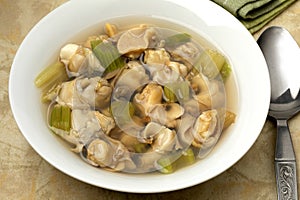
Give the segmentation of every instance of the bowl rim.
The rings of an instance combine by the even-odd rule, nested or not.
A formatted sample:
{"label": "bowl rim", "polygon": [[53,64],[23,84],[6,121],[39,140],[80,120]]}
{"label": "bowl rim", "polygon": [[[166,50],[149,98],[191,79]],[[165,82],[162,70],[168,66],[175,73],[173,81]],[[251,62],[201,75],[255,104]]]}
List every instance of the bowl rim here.
{"label": "bowl rim", "polygon": [[[244,88],[254,90],[239,76],[235,77],[239,85],[240,102],[243,102],[241,110],[239,112],[244,118],[255,119],[255,123],[250,127],[243,121],[234,128],[238,130],[242,129],[241,125],[247,125],[252,135],[246,145],[242,146],[239,152],[230,152],[233,156],[225,158],[223,165],[215,166],[212,172],[203,170],[209,174],[202,176],[196,174],[187,180],[183,179],[178,179],[177,176],[184,177],[186,170],[199,170],[198,165],[193,165],[184,170],[180,170],[174,174],[153,176],[148,174],[138,175],[132,175],[107,172],[101,172],[99,176],[94,177],[94,169],[84,163],[80,164],[73,169],[68,168],[63,162],[58,163],[58,159],[63,159],[63,156],[56,157],[45,152],[40,144],[40,140],[32,136],[28,129],[28,124],[24,123],[28,117],[22,110],[22,105],[31,105],[25,98],[20,102],[19,96],[26,97],[26,91],[23,91],[22,83],[15,81],[19,79],[23,80],[20,73],[20,68],[24,62],[30,62],[30,58],[24,58],[28,49],[26,45],[31,44],[41,47],[40,40],[33,42],[32,39],[41,34],[47,34],[46,31],[47,24],[51,24],[66,12],[72,17],[77,16],[71,11],[79,8],[86,9],[86,7],[90,8],[92,4],[98,4],[96,0],[90,0],[84,2],[73,0],[63,4],[51,12],[38,22],[25,38],[19,48],[13,62],[9,79],[9,98],[11,107],[14,117],[21,132],[28,142],[39,155],[54,167],[68,175],[84,182],[100,187],[117,191],[140,193],[151,193],[173,191],[193,186],[204,182],[215,177],[232,166],[245,155],[254,143],[259,135],[267,116],[270,96],[270,84],[266,62],[257,44],[253,37],[243,25],[239,21],[226,11],[213,2],[205,1],[198,2],[191,0],[184,1],[176,0],[154,0],[146,3],[154,7],[157,5],[172,5],[175,9],[184,9],[191,12],[190,18],[196,17],[198,19],[203,21],[198,24],[205,24],[205,33],[210,35],[205,37],[210,38],[226,52],[226,48],[230,45],[230,52],[239,47],[238,44],[230,44],[234,38],[237,42],[247,46],[247,50],[243,50],[235,55],[236,57],[231,57],[233,63],[238,62],[237,57],[239,56],[253,64],[255,69],[260,68],[260,73],[256,79],[262,80],[264,84],[255,83],[256,89],[259,89],[259,95],[254,101],[259,104],[256,106],[260,113],[243,113],[248,111],[245,104],[253,105],[253,102],[246,98]],[[102,0],[101,4],[108,7],[115,2],[123,2],[120,0]],[[115,181],[102,182],[95,178],[104,178],[107,177],[114,177]],[[77,171],[85,167],[90,177],[86,177]],[[225,41],[220,39],[225,37],[220,35],[221,30],[228,37]],[[252,57],[242,54],[246,52],[253,56],[255,55],[255,61]],[[148,187],[137,187],[145,185],[145,180],[149,183]],[[130,3],[138,3],[138,0],[129,0]],[[123,12],[121,7],[118,7],[116,12]],[[209,159],[213,159],[218,155],[212,154]],[[41,58],[45,60],[50,59],[46,56]],[[48,51],[56,51],[54,47]],[[239,114],[237,121],[241,120]],[[245,71],[250,70],[245,67]],[[160,6],[156,9],[162,9]],[[162,16],[169,19],[168,16]],[[82,27],[83,30],[88,27]],[[246,67],[250,67],[248,63]],[[189,27],[194,29],[196,27]],[[58,41],[57,44],[62,41]]]}

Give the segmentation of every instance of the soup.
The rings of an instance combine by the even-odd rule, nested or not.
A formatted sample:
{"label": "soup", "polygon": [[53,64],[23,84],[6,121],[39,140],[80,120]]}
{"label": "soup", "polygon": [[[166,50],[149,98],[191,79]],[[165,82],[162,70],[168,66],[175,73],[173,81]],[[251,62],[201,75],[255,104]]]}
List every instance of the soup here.
{"label": "soup", "polygon": [[163,173],[171,173],[177,169],[193,163],[205,157],[211,150],[217,142],[222,132],[234,122],[236,115],[227,108],[225,83],[231,73],[229,60],[208,42],[198,38],[191,31],[185,32],[181,29],[167,28],[158,23],[149,23],[146,19],[145,23],[121,26],[114,23],[107,23],[103,26],[105,31],[87,37],[84,42],[71,42],[61,48],[57,61],[50,65],[36,77],[35,85],[43,90],[42,101],[48,105],[47,120],[50,130],[72,145],[72,151],[79,154],[83,160],[96,167],[112,171],[131,173],[144,173],[156,171]]}

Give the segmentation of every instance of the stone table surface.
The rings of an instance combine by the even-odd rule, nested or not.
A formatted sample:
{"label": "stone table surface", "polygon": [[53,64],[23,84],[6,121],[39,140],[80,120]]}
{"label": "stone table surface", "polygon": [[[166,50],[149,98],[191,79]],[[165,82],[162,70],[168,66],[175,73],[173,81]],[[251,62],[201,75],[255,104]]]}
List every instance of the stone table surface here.
{"label": "stone table surface", "polygon": [[[19,130],[12,114],[9,102],[8,91],[8,83],[11,65],[13,61],[15,54],[19,46],[26,35],[35,24],[52,10],[65,2],[65,0],[0,0],[0,200],[13,199],[94,199],[102,200],[115,199],[136,199],[153,200],[160,199],[185,200],[208,199],[220,200],[223,199],[238,200],[242,199],[257,200],[271,200],[276,199],[276,187],[274,169],[274,154],[276,130],[274,123],[267,119],[259,137],[253,146],[242,159],[229,169],[218,176],[204,183],[185,189],[173,192],[153,194],[135,194],[118,192],[100,188],[81,182],[59,171],[50,165],[37,154],[25,139]],[[280,15],[276,18],[259,32],[252,36],[257,39],[261,32],[267,27],[273,25],[282,26],[289,30],[300,45],[300,1],[297,1]],[[300,115],[297,115],[289,121],[290,129],[298,163],[300,163]],[[300,164],[298,164],[298,180],[300,179]],[[298,187],[300,189],[300,182],[298,181]]]}

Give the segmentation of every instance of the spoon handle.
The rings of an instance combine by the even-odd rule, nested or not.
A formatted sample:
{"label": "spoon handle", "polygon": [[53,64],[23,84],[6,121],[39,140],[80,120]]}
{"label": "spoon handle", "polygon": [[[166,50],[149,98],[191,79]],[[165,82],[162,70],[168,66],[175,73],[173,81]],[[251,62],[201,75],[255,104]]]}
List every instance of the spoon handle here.
{"label": "spoon handle", "polygon": [[295,155],[288,125],[286,120],[277,120],[277,135],[275,155],[275,167],[277,186],[278,200],[282,200],[286,199],[297,200],[298,198],[297,185],[296,162]]}

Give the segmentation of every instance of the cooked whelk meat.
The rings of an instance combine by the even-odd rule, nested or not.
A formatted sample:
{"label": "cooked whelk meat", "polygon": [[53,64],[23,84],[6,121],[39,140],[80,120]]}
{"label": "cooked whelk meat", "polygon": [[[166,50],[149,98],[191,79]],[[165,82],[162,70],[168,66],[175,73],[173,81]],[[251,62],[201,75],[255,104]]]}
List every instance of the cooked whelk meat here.
{"label": "cooked whelk meat", "polygon": [[202,113],[201,114],[197,119],[194,125],[193,130],[193,135],[194,139],[192,143],[193,146],[198,147],[198,148],[203,147],[207,148],[212,146],[216,141],[216,137],[215,137],[218,131],[220,131],[218,127],[218,119],[217,114],[218,114],[216,110],[209,110]]}
{"label": "cooked whelk meat", "polygon": [[154,72],[163,70],[163,69],[170,61],[170,56],[166,50],[162,48],[161,49],[153,50],[154,49],[146,50],[143,58],[144,66],[150,73],[152,77]]}
{"label": "cooked whelk meat", "polygon": [[80,143],[85,144],[89,141],[100,131],[102,131],[102,129],[96,115],[95,116],[95,111],[91,110],[74,109],[71,116],[72,122],[72,131],[77,133]]}
{"label": "cooked whelk meat", "polygon": [[120,142],[113,139],[106,140],[98,138],[94,140],[90,143],[89,144],[87,148],[87,156],[86,154],[87,159],[96,165],[101,166],[99,167],[107,168],[113,171],[122,171],[131,170],[135,168],[136,166],[130,157],[130,155],[126,147]]}
{"label": "cooked whelk meat", "polygon": [[78,97],[83,101],[81,102],[86,102],[92,107],[98,108],[101,109],[106,108],[109,104],[112,91],[112,87],[111,86],[106,80],[99,77],[94,77],[92,78],[82,78],[77,79],[76,84],[76,90]]}
{"label": "cooked whelk meat", "polygon": [[113,99],[117,100],[121,100],[121,99],[125,100],[129,100],[136,90],[142,86],[149,82],[149,78],[145,71],[145,70],[142,65],[138,62],[134,61],[130,61],[127,65],[128,68],[124,69],[118,78],[115,84],[113,95]]}
{"label": "cooked whelk meat", "polygon": [[126,54],[132,52],[140,52],[152,46],[155,41],[157,36],[155,35],[157,34],[155,29],[151,27],[147,27],[141,26],[143,27],[134,28],[129,30],[122,33],[117,43],[117,47],[120,54]]}
{"label": "cooked whelk meat", "polygon": [[165,85],[169,83],[173,83],[180,80],[187,75],[189,69],[183,64],[178,62],[175,62],[170,60],[170,56],[166,50],[162,48],[161,49],[153,50],[149,50],[145,51],[144,60],[144,65],[146,69],[150,72],[153,82],[154,81],[161,85]]}
{"label": "cooked whelk meat", "polygon": [[201,92],[195,95],[194,96],[194,97],[198,102],[201,110],[208,110],[213,108],[213,107],[217,108],[215,107],[225,106],[224,103],[224,97],[221,90],[220,89],[218,83],[211,81],[209,84],[209,89],[210,90]]}
{"label": "cooked whelk meat", "polygon": [[182,81],[183,79],[179,73],[168,66],[163,66],[165,67],[160,70],[153,72],[152,78],[153,80],[154,81],[161,85],[164,85],[177,82],[178,81]]}
{"label": "cooked whelk meat", "polygon": [[137,145],[141,144],[140,143],[136,136],[133,136],[125,132],[121,129],[117,127],[112,130],[111,131],[109,135],[112,138],[119,141],[131,152],[135,152]]}
{"label": "cooked whelk meat", "polygon": [[115,126],[115,122],[113,118],[105,115],[97,111],[95,111],[95,115],[98,120],[98,121],[103,132],[108,135],[110,132]]}
{"label": "cooked whelk meat", "polygon": [[[61,86],[60,90],[58,93],[58,95],[55,100],[58,104],[63,105],[65,105],[71,108],[76,108],[76,106],[74,105],[80,104],[79,100],[75,96],[75,85],[76,81],[74,78],[74,80],[62,83]],[[85,107],[87,107],[86,105]]]}
{"label": "cooked whelk meat", "polygon": [[74,109],[73,109],[71,113],[71,127],[70,131],[66,131],[52,126],[49,128],[66,141],[74,145],[75,146],[71,150],[77,153],[81,152],[84,145],[100,131],[101,131],[101,128],[99,123],[95,116],[95,111],[88,110]]}
{"label": "cooked whelk meat", "polygon": [[[100,79],[99,77],[96,77],[92,78],[86,78],[78,79],[76,80],[75,89],[75,93],[76,91],[78,98],[82,101],[80,102],[85,102],[92,107],[97,107],[96,104],[96,97],[97,93],[96,92],[96,88],[99,87],[98,91],[99,90],[101,86],[101,83],[99,83]],[[102,94],[103,97],[107,95],[108,94]],[[110,95],[110,90],[109,93]],[[101,95],[101,92],[100,93]]]}
{"label": "cooked whelk meat", "polygon": [[64,63],[67,68],[72,72],[78,72],[79,69],[81,65],[84,60],[86,55],[84,50],[91,52],[91,50],[86,48],[83,49],[80,45],[74,44],[67,44],[61,49],[60,54],[60,61]]}
{"label": "cooked whelk meat", "polygon": [[[145,67],[150,73],[153,76],[160,71],[163,71],[166,66],[175,74],[174,72],[176,72],[177,73],[176,78],[179,74],[181,77],[185,77],[188,73],[189,70],[188,67],[181,63],[172,61],[170,60],[170,56],[168,52],[163,48],[159,49],[153,50],[152,49],[148,50],[145,51],[144,60]],[[162,77],[161,78],[157,77],[156,79],[161,79]],[[159,72],[162,73],[168,73],[166,72]],[[157,82],[160,83],[162,82]]]}
{"label": "cooked whelk meat", "polygon": [[180,147],[183,149],[191,145],[192,141],[194,140],[193,133],[193,127],[196,120],[196,118],[195,117],[187,113],[183,115],[180,120],[177,120],[176,129],[178,139]]}
{"label": "cooked whelk meat", "polygon": [[152,145],[152,149],[157,152],[163,153],[174,150],[175,145],[177,141],[177,139],[176,132],[166,127],[162,127],[162,129],[158,132]]}
{"label": "cooked whelk meat", "polygon": [[180,104],[174,103],[167,103],[165,104],[158,104],[152,107],[152,109],[150,110],[148,115],[151,119],[151,121],[159,123],[163,125],[169,126],[170,124],[172,127],[174,120],[175,120],[182,116],[184,112],[184,108],[179,105]]}
{"label": "cooked whelk meat", "polygon": [[[194,92],[194,99],[198,101],[199,106],[200,110],[206,110],[210,109],[214,106],[216,107],[218,105],[213,105],[213,103],[217,102],[222,101],[221,103],[223,103],[224,99],[221,99],[223,95],[221,90],[220,92],[219,84],[215,81],[209,81],[208,78],[203,75],[203,74],[200,73],[191,78],[190,83],[192,88]],[[217,97],[216,95],[222,95],[218,96],[219,100],[218,98],[217,101],[213,99]]]}
{"label": "cooked whelk meat", "polygon": [[144,142],[151,144],[151,148],[146,152],[138,155],[137,164],[139,168],[140,172],[148,172],[157,170],[157,161],[169,154],[166,153],[169,153],[175,150],[177,150],[178,144],[177,136],[175,131],[168,128],[164,126],[154,122],[149,122],[141,134],[141,139],[139,139],[139,141]]}
{"label": "cooked whelk meat", "polygon": [[65,66],[69,76],[72,77],[77,77],[84,74],[88,74],[97,73],[100,75],[104,72],[104,68],[101,65],[99,61],[92,52],[92,50],[83,46],[76,44],[67,44],[61,49],[60,54],[60,60]]}
{"label": "cooked whelk meat", "polygon": [[[78,153],[90,164],[112,171],[118,171],[138,173],[144,173],[163,169],[165,171],[177,158],[182,157],[187,150],[191,151],[192,160],[196,159],[194,154],[201,158],[209,152],[219,137],[224,114],[224,129],[234,122],[235,115],[225,110],[225,99],[224,80],[204,73],[211,70],[204,59],[202,47],[188,33],[182,33],[162,28],[143,25],[120,32],[116,26],[108,23],[105,27],[105,32],[101,34],[87,38],[82,44],[68,44],[62,47],[58,60],[63,63],[65,67],[60,67],[64,73],[63,83],[56,83],[51,90],[46,98],[52,102],[49,107],[48,122],[50,129],[74,146],[72,150]],[[212,55],[222,59],[222,65],[228,64],[225,58],[215,50]],[[215,73],[223,75],[220,68]],[[214,58],[208,62],[215,62]]]}
{"label": "cooked whelk meat", "polygon": [[199,108],[200,108],[199,102],[194,98],[192,98],[190,99],[184,103],[183,107],[184,107],[186,113],[187,113],[197,118],[200,115],[201,111]]}
{"label": "cooked whelk meat", "polygon": [[152,66],[159,65],[165,65],[169,63],[170,61],[170,56],[168,52],[163,48],[159,48],[161,49],[150,49],[145,51],[144,59],[144,63]]}
{"label": "cooked whelk meat", "polygon": [[196,75],[191,77],[190,79],[190,83],[192,88],[196,95],[200,93],[208,92],[209,90],[208,84],[208,80],[205,76],[200,73],[199,73]]}
{"label": "cooked whelk meat", "polygon": [[101,64],[100,62],[95,55],[96,54],[91,53],[87,55],[86,58],[83,63],[80,69],[80,70],[76,76],[84,75],[91,76],[100,76],[104,73],[105,69]]}
{"label": "cooked whelk meat", "polygon": [[145,143],[152,144],[154,139],[159,132],[164,128],[162,125],[155,122],[149,122],[145,127],[140,133],[138,137],[138,140],[143,143]]}
{"label": "cooked whelk meat", "polygon": [[[104,109],[108,107],[110,103],[111,99],[111,97],[113,89],[111,85],[104,79],[102,78],[98,80],[96,86],[94,90],[95,94],[95,107],[99,109]],[[95,79],[97,80],[96,77]]]}
{"label": "cooked whelk meat", "polygon": [[157,84],[153,83],[149,83],[142,91],[141,93],[137,93],[134,97],[133,102],[134,105],[139,111],[142,115],[147,116],[149,115],[149,113],[153,107],[154,106],[157,104],[161,104],[163,95],[163,90],[161,86]]}
{"label": "cooked whelk meat", "polygon": [[94,108],[95,107],[101,109],[105,108],[109,105],[110,101],[110,97],[112,92],[112,88],[110,84],[106,80],[99,77],[95,77],[91,78],[78,78],[71,81],[62,83],[61,89],[56,100],[59,104],[68,106],[75,109],[78,108],[86,109],[90,107]]}
{"label": "cooked whelk meat", "polygon": [[87,152],[87,158],[92,164],[96,166],[99,165],[103,167],[106,167],[110,165],[111,164],[112,152],[110,145],[104,141],[99,139],[95,139],[88,145]]}
{"label": "cooked whelk meat", "polygon": [[195,43],[191,42],[188,42],[179,46],[173,50],[171,50],[171,54],[173,58],[177,61],[181,61],[182,62],[188,66],[190,66],[195,63],[197,59],[201,52],[199,48],[197,47]]}
{"label": "cooked whelk meat", "polygon": [[182,77],[188,76],[187,75],[189,71],[188,67],[185,65],[181,63],[177,62],[169,62],[168,64],[168,68],[169,67],[178,74]]}

